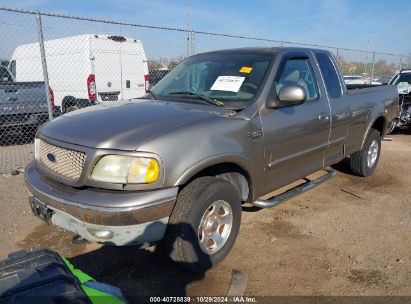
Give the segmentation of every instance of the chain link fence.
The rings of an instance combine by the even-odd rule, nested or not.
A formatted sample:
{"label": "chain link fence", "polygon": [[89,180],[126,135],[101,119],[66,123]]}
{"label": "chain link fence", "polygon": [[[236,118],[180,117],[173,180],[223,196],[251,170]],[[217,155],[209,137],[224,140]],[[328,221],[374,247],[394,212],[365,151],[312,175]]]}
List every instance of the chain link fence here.
{"label": "chain link fence", "polygon": [[389,78],[397,71],[411,63],[411,58],[401,55],[294,42],[263,38],[210,32],[179,28],[148,25],[129,22],[106,20],[14,9],[0,7],[0,28],[3,38],[0,48],[0,174],[6,174],[24,167],[33,157],[33,142],[35,133],[42,124],[62,114],[98,103],[132,99],[143,96],[148,88],[154,85],[185,57],[197,53],[218,49],[251,46],[290,46],[326,48],[335,54],[344,73],[348,75],[359,75],[370,82],[382,77]]}

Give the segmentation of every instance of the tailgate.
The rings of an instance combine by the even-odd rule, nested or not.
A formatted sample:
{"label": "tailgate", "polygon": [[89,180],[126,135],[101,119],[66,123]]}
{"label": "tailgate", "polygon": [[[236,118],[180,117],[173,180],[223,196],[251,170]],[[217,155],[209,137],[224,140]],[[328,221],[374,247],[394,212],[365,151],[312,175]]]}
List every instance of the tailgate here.
{"label": "tailgate", "polygon": [[44,84],[43,82],[30,82],[26,83],[22,82],[23,83],[6,83],[0,84],[0,124],[3,125],[27,123],[33,120],[33,124],[39,120],[38,114],[39,115],[47,114],[48,110]]}

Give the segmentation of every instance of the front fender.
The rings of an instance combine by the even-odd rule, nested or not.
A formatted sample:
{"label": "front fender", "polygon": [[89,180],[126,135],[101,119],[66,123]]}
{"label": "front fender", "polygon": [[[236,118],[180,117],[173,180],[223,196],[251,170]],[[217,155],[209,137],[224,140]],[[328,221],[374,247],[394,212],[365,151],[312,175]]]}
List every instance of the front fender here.
{"label": "front fender", "polygon": [[253,177],[254,179],[253,173],[256,169],[252,167],[250,160],[245,157],[241,155],[223,154],[218,154],[205,158],[189,167],[177,180],[173,186],[178,186],[182,185],[186,183],[194,176],[203,170],[212,166],[225,163],[229,163],[234,164],[238,166],[243,170],[248,173],[248,174],[253,181]]}
{"label": "front fender", "polygon": [[[258,188],[264,187],[263,175],[264,165],[264,145],[263,138],[256,139],[250,138],[249,133],[262,128],[256,124],[260,121],[258,118],[250,120],[239,117],[234,118],[218,116],[211,116],[206,118],[185,126],[180,126],[151,139],[143,145],[138,148],[142,151],[150,151],[160,156],[163,161],[165,175],[164,182],[165,187],[181,186],[188,182],[195,175],[205,169],[212,166],[225,163],[234,164],[246,171],[253,184],[254,191],[254,182]],[[263,190],[256,192],[259,193],[263,192]]]}

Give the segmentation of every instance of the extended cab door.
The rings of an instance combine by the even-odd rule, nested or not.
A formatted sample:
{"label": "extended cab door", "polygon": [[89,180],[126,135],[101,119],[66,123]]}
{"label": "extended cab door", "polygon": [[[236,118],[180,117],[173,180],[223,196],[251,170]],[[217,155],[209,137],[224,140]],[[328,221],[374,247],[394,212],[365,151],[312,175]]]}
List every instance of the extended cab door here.
{"label": "extended cab door", "polygon": [[[324,161],[325,167],[334,164],[340,161],[347,155],[354,151],[351,144],[356,143],[360,144],[366,128],[366,124],[368,112],[366,104],[361,102],[357,104],[350,101],[351,97],[346,94],[345,85],[338,67],[338,64],[330,53],[322,51],[315,51],[315,56],[326,88],[331,110],[331,127],[329,143],[329,147],[325,154]],[[361,129],[361,132],[356,131]]]}
{"label": "extended cab door", "polygon": [[307,99],[302,105],[272,109],[264,108],[261,112],[265,146],[265,180],[267,192],[276,189],[299,179],[323,167],[323,161],[324,153],[328,146],[330,127],[330,107],[321,81],[321,77],[311,52],[288,53],[283,56],[274,80],[272,94],[276,97],[283,86],[296,83],[306,89]]}

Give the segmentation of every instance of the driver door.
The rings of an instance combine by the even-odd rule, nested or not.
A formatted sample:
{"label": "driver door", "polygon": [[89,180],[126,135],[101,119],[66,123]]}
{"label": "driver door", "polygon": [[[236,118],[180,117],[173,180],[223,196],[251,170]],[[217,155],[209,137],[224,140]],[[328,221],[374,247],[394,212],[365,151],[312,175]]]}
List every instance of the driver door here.
{"label": "driver door", "polygon": [[321,77],[314,63],[311,53],[289,53],[283,57],[273,84],[276,89],[271,91],[278,96],[279,91],[286,85],[295,84],[302,86],[307,92],[307,100],[301,105],[270,109],[264,108],[261,112],[265,145],[265,160],[266,166],[265,177],[267,193],[286,185],[322,168],[323,168],[324,153],[328,146],[330,127],[330,107],[322,86],[318,85],[317,79]]}

